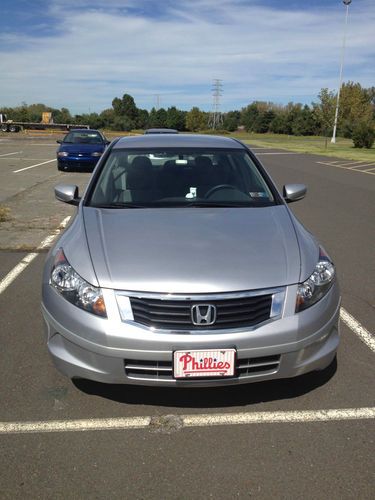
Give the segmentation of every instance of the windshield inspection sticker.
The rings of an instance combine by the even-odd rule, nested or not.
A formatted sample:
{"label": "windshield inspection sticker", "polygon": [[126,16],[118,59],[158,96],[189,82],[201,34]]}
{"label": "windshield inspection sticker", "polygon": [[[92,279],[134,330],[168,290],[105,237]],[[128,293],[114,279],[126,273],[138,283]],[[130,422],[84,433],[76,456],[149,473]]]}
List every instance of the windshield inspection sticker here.
{"label": "windshield inspection sticker", "polygon": [[267,194],[264,192],[249,192],[250,196],[256,198],[263,198],[267,197]]}

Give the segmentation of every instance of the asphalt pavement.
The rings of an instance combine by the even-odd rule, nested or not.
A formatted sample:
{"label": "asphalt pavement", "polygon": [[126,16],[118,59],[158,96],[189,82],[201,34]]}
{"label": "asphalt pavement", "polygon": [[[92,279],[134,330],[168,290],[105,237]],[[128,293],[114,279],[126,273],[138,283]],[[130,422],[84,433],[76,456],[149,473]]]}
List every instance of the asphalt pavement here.
{"label": "asphalt pavement", "polygon": [[[375,478],[374,413],[364,419],[364,409],[375,408],[374,360],[375,353],[359,336],[357,330],[341,323],[342,339],[336,363],[321,373],[309,374],[296,379],[213,389],[165,389],[113,386],[82,381],[73,383],[60,375],[51,364],[46,350],[40,306],[41,273],[46,252],[39,245],[49,235],[57,232],[61,222],[74,212],[74,208],[54,201],[53,184],[76,183],[84,190],[89,174],[57,172],[55,160],[55,138],[46,137],[29,139],[0,136],[0,203],[11,208],[10,220],[0,223],[0,283],[33,251],[37,255],[0,293],[0,316],[1,320],[0,381],[0,498],[126,498],[155,499],[309,498],[369,499],[374,497]],[[322,157],[255,148],[257,154],[279,187],[286,183],[305,183],[308,187],[307,198],[290,206],[303,224],[317,236],[336,263],[342,291],[342,305],[373,340],[375,329],[375,177],[367,173],[333,166]],[[111,429],[111,419],[129,418],[132,423],[139,416],[151,418],[151,424],[138,428]],[[186,427],[184,417],[228,416],[227,423],[220,425],[209,423]],[[235,419],[244,415],[256,416],[265,413],[271,418],[266,422],[237,424]],[[42,432],[42,425],[56,421],[66,426],[66,430]],[[13,423],[18,430],[26,423],[31,424],[28,431],[7,431],[6,423]],[[67,426],[77,420],[83,424],[79,431],[71,431]],[[343,410],[340,417],[328,418],[333,410]]]}

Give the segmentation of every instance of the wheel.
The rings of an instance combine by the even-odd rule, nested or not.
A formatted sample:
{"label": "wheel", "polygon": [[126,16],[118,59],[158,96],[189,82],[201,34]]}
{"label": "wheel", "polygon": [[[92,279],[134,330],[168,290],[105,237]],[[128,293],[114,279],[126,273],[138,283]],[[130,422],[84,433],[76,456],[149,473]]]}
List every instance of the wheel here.
{"label": "wheel", "polygon": [[9,131],[13,133],[17,132],[19,131],[19,127],[16,125],[13,124],[9,126]]}
{"label": "wheel", "polygon": [[1,127],[1,131],[4,132],[8,132],[8,128],[7,124],[2,124]]}
{"label": "wheel", "polygon": [[208,198],[217,191],[222,190],[220,189],[225,189],[238,190],[237,188],[232,185],[226,184],[221,184],[211,188],[205,195],[204,198]]}

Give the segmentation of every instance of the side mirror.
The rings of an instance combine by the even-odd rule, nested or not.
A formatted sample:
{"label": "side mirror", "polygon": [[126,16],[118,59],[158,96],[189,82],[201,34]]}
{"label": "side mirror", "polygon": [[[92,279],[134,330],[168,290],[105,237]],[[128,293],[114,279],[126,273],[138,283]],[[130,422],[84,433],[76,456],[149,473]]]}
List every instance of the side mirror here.
{"label": "side mirror", "polygon": [[54,190],[56,199],[65,203],[73,205],[79,205],[80,199],[79,194],[79,190],[78,186],[74,185],[62,184],[58,184],[60,185],[55,186]]}
{"label": "side mirror", "polygon": [[60,144],[64,141],[60,140],[56,140],[57,141],[55,142]]}
{"label": "side mirror", "polygon": [[105,144],[108,146],[111,142],[112,141],[106,140],[105,139]]}
{"label": "side mirror", "polygon": [[288,184],[283,186],[283,196],[286,202],[289,203],[297,201],[302,199],[305,197],[307,190],[306,186],[303,184]]}

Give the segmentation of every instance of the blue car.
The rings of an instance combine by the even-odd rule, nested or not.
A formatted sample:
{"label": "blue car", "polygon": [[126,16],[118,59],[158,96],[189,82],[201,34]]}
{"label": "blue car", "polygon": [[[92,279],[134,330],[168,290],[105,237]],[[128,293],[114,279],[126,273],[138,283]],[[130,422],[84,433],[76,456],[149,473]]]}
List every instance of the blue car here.
{"label": "blue car", "polygon": [[83,129],[74,129],[69,132],[62,141],[60,140],[57,141],[60,145],[57,151],[57,168],[61,171],[69,171],[73,170],[84,171],[92,171],[99,159],[110,142],[97,130]]}

